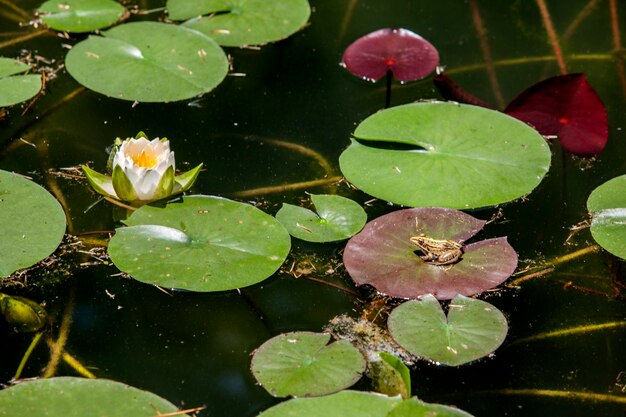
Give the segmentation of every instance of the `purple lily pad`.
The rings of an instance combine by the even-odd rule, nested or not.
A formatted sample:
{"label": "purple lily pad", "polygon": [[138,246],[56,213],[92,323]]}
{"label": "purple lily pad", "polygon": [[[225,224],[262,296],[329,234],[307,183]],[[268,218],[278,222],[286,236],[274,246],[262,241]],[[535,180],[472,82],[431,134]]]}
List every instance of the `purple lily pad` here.
{"label": "purple lily pad", "polygon": [[583,74],[579,73],[551,77],[529,87],[514,99],[505,109],[505,113],[529,124],[536,128],[543,135],[557,135],[561,146],[571,153],[582,156],[589,156],[597,154],[605,148],[608,138],[608,127],[606,110],[600,98]]}
{"label": "purple lily pad", "polygon": [[343,55],[343,64],[353,74],[369,80],[376,81],[386,75],[387,71],[391,71],[395,78],[401,81],[414,81],[425,77],[435,69],[439,61],[439,54],[435,47],[419,35],[405,29],[393,29],[388,28],[375,31],[360,38],[348,46]]}
{"label": "purple lily pad", "polygon": [[495,287],[506,280],[513,272],[517,265],[517,254],[504,237],[489,239],[465,245],[459,262],[449,265],[437,265],[423,259],[416,253],[417,247],[410,241],[411,237],[423,234],[431,239],[448,240],[463,243],[481,230],[486,222],[454,209],[426,207],[401,210],[380,217],[367,224],[363,230],[349,241],[344,251],[343,262],[348,272],[357,285],[370,284],[380,292],[391,296],[405,298],[416,298],[429,293],[441,300],[452,299],[458,294],[467,296],[480,293]]}

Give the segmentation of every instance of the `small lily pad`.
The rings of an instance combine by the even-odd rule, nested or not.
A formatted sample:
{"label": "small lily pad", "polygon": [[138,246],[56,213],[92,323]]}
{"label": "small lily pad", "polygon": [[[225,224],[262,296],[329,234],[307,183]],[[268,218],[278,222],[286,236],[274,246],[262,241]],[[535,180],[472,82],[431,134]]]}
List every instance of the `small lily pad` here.
{"label": "small lily pad", "polygon": [[[38,379],[21,383],[0,391],[0,417],[32,416],[67,417],[104,416],[111,417],[151,417],[155,415],[178,412],[176,406],[156,395],[118,382],[102,379],[90,379],[70,377],[55,377],[57,378]],[[184,417],[190,417],[186,414],[175,414]]]}
{"label": "small lily pad", "polygon": [[118,2],[111,0],[50,0],[42,4],[38,10],[41,20],[50,27],[55,30],[76,33],[90,32],[99,29],[105,28],[114,24],[126,13],[126,9]]}
{"label": "small lily pad", "polygon": [[373,393],[346,390],[326,396],[311,398],[295,398],[276,405],[261,413],[258,417],[317,417],[321,416],[344,417],[450,417],[471,417],[471,415],[458,409],[442,405],[425,403],[414,397],[403,401],[399,396],[391,397],[384,395]]}
{"label": "small lily pad", "polygon": [[426,403],[414,397],[404,401],[395,407],[388,413],[386,417],[472,417],[472,415],[460,409],[444,405]]}
{"label": "small lily pad", "polygon": [[595,189],[588,198],[587,206],[592,218],[591,225],[591,232],[595,241],[607,251],[623,259],[626,259],[626,175],[622,175],[606,182]]}
{"label": "small lily pad", "polygon": [[3,232],[0,242],[0,277],[7,277],[17,270],[29,267],[53,253],[63,239],[66,227],[66,218],[63,209],[56,199],[47,191],[36,183],[16,174],[0,170],[0,222]]}
{"label": "small lily pad", "polygon": [[[450,299],[459,294],[468,295],[477,294],[497,286],[508,278],[517,267],[517,254],[504,237],[485,240],[465,245],[464,242],[481,230],[485,222],[457,210],[442,208],[416,208],[396,211],[380,217],[368,223],[363,230],[349,241],[344,251],[344,264],[348,272],[357,285],[368,284],[373,286],[380,292],[394,297],[415,298],[427,294],[433,294],[439,299]],[[412,237],[421,235],[433,239],[463,243],[462,256],[458,262],[448,265],[437,265],[421,258],[416,252],[419,248],[410,241]]]}
{"label": "small lily pad", "polygon": [[370,116],[357,127],[352,144],[340,155],[340,168],[347,179],[368,194],[392,202],[408,206],[436,206],[465,209],[489,206],[513,200],[531,192],[540,182],[549,169],[551,153],[542,135],[524,123],[496,111],[474,106],[453,103],[429,102],[408,104],[387,109]]}
{"label": "small lily pad", "polygon": [[367,215],[361,206],[352,200],[337,195],[311,195],[311,199],[318,213],[305,208],[284,203],[276,215],[277,220],[287,229],[292,236],[309,242],[327,242],[346,239],[359,232],[367,222]]}
{"label": "small lily pad", "polygon": [[398,404],[402,401],[400,397],[389,397],[385,395],[356,391],[347,390],[325,396],[310,398],[297,398],[282,402],[262,412],[258,417],[317,417],[321,416],[344,417],[384,417]]}
{"label": "small lily pad", "polygon": [[167,7],[170,19],[179,20],[189,19],[184,26],[197,30],[216,40],[220,45],[229,46],[259,45],[284,39],[301,29],[306,23],[310,15],[310,7],[307,0],[282,0],[278,1],[256,0],[167,0]]}
{"label": "small lily pad", "polygon": [[439,61],[439,54],[435,47],[419,35],[406,29],[395,29],[387,28],[372,32],[356,40],[345,50],[342,61],[344,66],[353,74],[366,79],[376,81],[383,77],[390,70],[395,78],[404,82],[417,80],[425,77],[435,69]]}
{"label": "small lily pad", "polygon": [[66,56],[67,71],[80,83],[86,87],[102,94],[120,99],[144,102],[165,102],[187,99],[211,91],[224,79],[228,70],[228,60],[223,50],[210,38],[196,31],[178,26],[154,22],[135,22],[118,26],[102,33],[103,36],[92,36],[74,46]]}
{"label": "small lily pad", "polygon": [[502,313],[494,306],[486,302],[458,295],[450,303],[447,317],[437,299],[431,295],[426,295],[419,301],[407,301],[392,311],[388,321],[389,331],[396,342],[413,354],[448,365],[457,366],[481,358],[495,351],[505,339],[508,329],[507,321]]}
{"label": "small lily pad", "polygon": [[42,84],[41,74],[32,74],[18,75],[29,70],[31,66],[16,60],[4,57],[0,57],[0,107],[7,107],[27,100],[33,97],[40,91]]}
{"label": "small lily pad", "polygon": [[202,196],[187,196],[180,202],[169,203],[165,208],[143,206],[132,214],[125,222],[129,227],[118,228],[109,245],[109,253],[114,264],[120,269],[140,281],[165,287],[197,291],[219,291],[240,288],[260,282],[273,274],[282,264],[290,249],[290,236],[277,220],[253,206],[218,197]]}
{"label": "small lily pad", "polygon": [[251,366],[252,372],[259,383],[272,395],[276,397],[295,396],[316,396],[329,394],[353,385],[360,378],[366,367],[366,363],[361,353],[347,341],[339,341],[329,344],[330,335],[325,333],[295,332],[279,335],[267,341],[256,350],[253,357]]}

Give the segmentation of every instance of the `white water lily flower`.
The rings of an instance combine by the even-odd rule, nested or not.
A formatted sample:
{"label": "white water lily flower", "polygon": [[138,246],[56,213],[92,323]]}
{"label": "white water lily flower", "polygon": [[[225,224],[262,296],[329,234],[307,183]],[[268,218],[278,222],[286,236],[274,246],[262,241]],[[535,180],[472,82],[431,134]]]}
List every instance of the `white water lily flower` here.
{"label": "white water lily flower", "polygon": [[117,195],[121,199],[127,201],[137,200],[144,201],[153,201],[167,197],[171,194],[174,184],[175,163],[174,152],[170,151],[169,141],[157,139],[150,141],[144,137],[124,141],[115,154],[113,161],[113,179],[112,184]]}
{"label": "white water lily flower", "polygon": [[184,191],[191,187],[196,179],[202,164],[183,174],[175,176],[175,162],[174,153],[170,149],[169,141],[165,138],[149,140],[141,131],[135,138],[129,138],[124,141],[116,140],[116,144],[112,158],[112,177],[105,176],[83,165],[83,170],[93,188],[99,193],[117,200],[128,202],[135,206],[139,206],[154,201],[159,200]]}

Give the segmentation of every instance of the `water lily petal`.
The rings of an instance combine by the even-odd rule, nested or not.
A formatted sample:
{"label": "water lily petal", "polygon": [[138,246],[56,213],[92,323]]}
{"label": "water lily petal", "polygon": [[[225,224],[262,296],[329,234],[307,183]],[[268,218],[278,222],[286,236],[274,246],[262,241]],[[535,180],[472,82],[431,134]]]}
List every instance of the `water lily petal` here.
{"label": "water lily petal", "polygon": [[138,199],[138,198],[132,183],[131,183],[120,165],[114,167],[112,177],[112,183],[116,193],[119,199],[123,201],[132,202]]}
{"label": "water lily petal", "polygon": [[83,164],[82,168],[85,175],[88,181],[94,190],[100,194],[112,198],[119,199],[114,189],[112,182],[112,178],[97,172],[91,169],[87,166]]}
{"label": "water lily petal", "polygon": [[202,163],[192,169],[186,172],[175,177],[175,182],[173,190],[173,195],[188,190],[193,184],[196,180],[203,165]]}

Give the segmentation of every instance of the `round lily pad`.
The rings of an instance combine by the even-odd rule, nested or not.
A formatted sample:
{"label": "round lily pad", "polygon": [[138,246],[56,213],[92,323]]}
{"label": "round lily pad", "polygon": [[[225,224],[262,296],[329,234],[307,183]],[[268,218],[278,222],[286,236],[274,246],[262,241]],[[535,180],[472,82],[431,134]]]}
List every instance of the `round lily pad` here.
{"label": "round lily pad", "polygon": [[591,227],[591,232],[595,241],[607,251],[623,259],[626,259],[626,175],[622,175],[606,182],[595,189],[588,198],[587,205],[588,209],[592,216]]}
{"label": "round lily pad", "polygon": [[290,249],[290,236],[276,219],[253,206],[218,197],[204,196],[187,196],[180,202],[169,203],[165,208],[143,206],[131,215],[125,222],[129,227],[118,228],[110,242],[108,250],[114,264],[120,269],[140,281],[165,287],[197,291],[217,291],[234,289],[251,285],[261,281],[273,274],[282,264]]}
{"label": "round lily pad", "polygon": [[417,80],[425,77],[435,69],[439,61],[439,54],[435,47],[416,33],[405,29],[395,29],[387,28],[372,32],[356,40],[345,50],[342,61],[344,66],[353,74],[363,78],[375,81],[386,75],[387,71],[391,71],[395,78],[404,82]]}
{"label": "round lily pad", "polygon": [[0,57],[0,107],[10,106],[27,100],[35,96],[40,91],[42,84],[41,75],[35,74],[17,75],[29,70],[31,66],[16,60],[4,57]]}
{"label": "round lily pad", "polygon": [[36,183],[16,174],[0,170],[0,222],[3,231],[0,243],[0,277],[6,277],[16,271],[30,266],[47,257],[58,247],[64,235],[66,226],[66,219],[64,211],[56,199],[47,191]]}
{"label": "round lily pad", "polygon": [[345,177],[365,192],[381,199],[408,206],[436,206],[466,209],[493,205],[513,200],[531,192],[539,183],[547,172],[550,162],[550,151],[543,137],[526,124],[499,112],[474,106],[440,102],[426,102],[405,105],[387,109],[370,116],[357,127],[352,144],[340,155],[340,167]]}
{"label": "round lily pad", "polygon": [[413,354],[448,365],[457,366],[481,358],[495,351],[505,339],[508,329],[507,322],[503,314],[490,303],[458,295],[449,304],[447,317],[437,299],[431,295],[426,295],[419,301],[410,301],[402,304],[393,310],[388,320],[389,331],[396,342]]}
{"label": "round lily pad", "polygon": [[262,412],[258,417],[290,417],[294,416],[303,417],[317,417],[321,416],[344,417],[384,417],[398,404],[402,401],[399,396],[391,397],[379,394],[346,390],[326,396],[310,398],[296,398],[278,404]]}
{"label": "round lily pad", "polygon": [[111,0],[50,0],[42,4],[38,10],[41,20],[50,27],[56,30],[77,33],[89,32],[110,26],[117,22],[126,12],[126,9],[118,2]]}
{"label": "round lily pad", "polygon": [[[90,379],[70,377],[55,377],[57,378],[39,379],[20,383],[11,387],[0,391],[0,417],[31,416],[64,417],[106,416],[111,417],[151,417],[155,415],[178,412],[176,406],[156,395],[118,382],[102,379]],[[188,414],[176,414],[184,417]]]}
{"label": "round lily pad", "polygon": [[184,26],[197,30],[215,39],[222,46],[238,46],[263,44],[287,38],[305,25],[310,15],[310,7],[307,0],[282,0],[278,1],[256,0],[234,0],[226,2],[221,0],[167,0],[167,7],[170,19],[179,20],[191,19],[184,23]]}
{"label": "round lily pad", "polygon": [[[433,294],[439,299],[450,299],[459,294],[468,295],[477,294],[497,286],[508,278],[517,267],[517,254],[504,237],[485,240],[468,244],[463,243],[481,230],[485,222],[457,210],[442,208],[416,208],[396,211],[380,217],[368,223],[363,230],[349,241],[344,251],[343,261],[348,272],[357,285],[368,284],[373,286],[380,292],[394,297],[415,298],[427,294]],[[449,241],[462,244],[462,253],[458,262],[442,265],[423,259],[426,255],[410,239],[417,236],[421,236],[444,242]]]}
{"label": "round lily pad", "polygon": [[352,236],[361,230],[367,221],[367,215],[361,206],[352,200],[336,195],[311,195],[311,199],[318,213],[305,208],[284,203],[276,215],[277,220],[285,227],[292,236],[309,242],[327,242],[346,239]]}
{"label": "round lily pad", "polygon": [[258,382],[272,395],[276,397],[295,396],[316,396],[329,394],[348,387],[358,381],[365,370],[366,364],[365,360],[361,353],[347,341],[339,341],[329,344],[330,335],[325,333],[299,332],[294,332],[279,335],[267,341],[256,350],[253,357],[251,367],[253,373]]}
{"label": "round lily pad", "polygon": [[210,38],[198,32],[183,27],[154,22],[137,22],[121,25],[102,33],[103,36],[92,36],[74,46],[66,56],[67,71],[80,83],[88,88],[108,96],[126,100],[145,102],[163,102],[187,99],[211,91],[224,79],[228,70],[228,60],[222,49]]}

